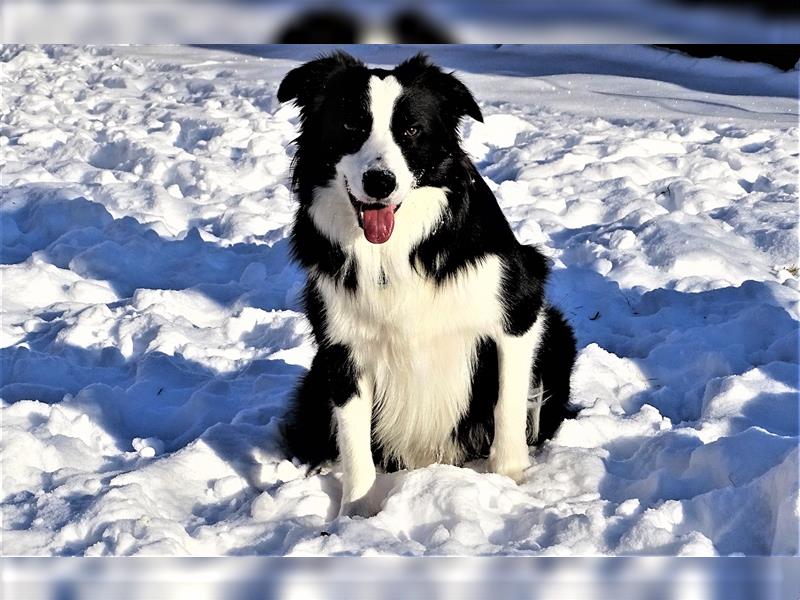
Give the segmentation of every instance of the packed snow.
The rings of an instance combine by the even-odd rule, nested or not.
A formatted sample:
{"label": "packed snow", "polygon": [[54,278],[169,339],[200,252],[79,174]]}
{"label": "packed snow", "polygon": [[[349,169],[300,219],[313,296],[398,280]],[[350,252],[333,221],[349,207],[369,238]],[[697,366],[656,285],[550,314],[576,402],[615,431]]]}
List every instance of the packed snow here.
{"label": "packed snow", "polygon": [[[455,70],[473,90],[487,119],[463,124],[464,142],[522,242],[537,244],[554,265],[548,293],[573,323],[581,347],[572,382],[579,416],[533,454],[523,485],[487,472],[481,462],[380,475],[381,511],[373,518],[336,518],[341,488],[335,466],[311,475],[281,454],[276,433],[286,399],[315,354],[298,301],[304,275],[289,261],[287,237],[295,205],[287,183],[299,111],[275,98],[281,76],[318,52],[318,48],[38,47],[2,48],[0,146],[2,161],[2,537],[4,554],[37,555],[399,554],[404,555],[793,554],[798,552],[798,72],[687,57],[646,48],[534,48],[502,46],[430,49],[433,59]],[[374,64],[392,65],[416,50],[396,47],[360,47],[351,50]]]}

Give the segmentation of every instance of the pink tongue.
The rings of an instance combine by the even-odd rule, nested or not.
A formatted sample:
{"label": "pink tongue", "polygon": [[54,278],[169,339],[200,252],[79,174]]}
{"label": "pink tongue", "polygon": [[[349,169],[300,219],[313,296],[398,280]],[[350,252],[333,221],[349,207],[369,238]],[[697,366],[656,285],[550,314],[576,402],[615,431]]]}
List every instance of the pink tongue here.
{"label": "pink tongue", "polygon": [[365,236],[370,243],[377,244],[381,244],[386,242],[392,234],[394,225],[394,205],[389,205],[381,209],[370,208],[363,210],[363,227]]}

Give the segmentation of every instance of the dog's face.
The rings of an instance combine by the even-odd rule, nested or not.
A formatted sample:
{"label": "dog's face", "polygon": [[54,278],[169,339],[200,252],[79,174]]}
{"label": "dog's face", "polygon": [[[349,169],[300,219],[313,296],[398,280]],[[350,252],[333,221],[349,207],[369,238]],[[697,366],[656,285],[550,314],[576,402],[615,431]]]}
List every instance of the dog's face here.
{"label": "dog's face", "polygon": [[350,218],[354,227],[360,227],[369,242],[379,244],[388,241],[394,229],[395,218],[404,218],[401,208],[412,192],[423,187],[445,187],[448,170],[462,155],[459,143],[458,124],[465,114],[482,121],[481,112],[467,88],[453,76],[431,64],[420,54],[391,70],[371,69],[347,54],[337,53],[308,63],[291,71],[281,83],[278,93],[279,101],[294,100],[301,109],[301,125],[294,175],[295,186],[310,185],[312,190],[323,189],[339,192],[326,195],[326,202],[337,204],[326,208],[343,219]]}

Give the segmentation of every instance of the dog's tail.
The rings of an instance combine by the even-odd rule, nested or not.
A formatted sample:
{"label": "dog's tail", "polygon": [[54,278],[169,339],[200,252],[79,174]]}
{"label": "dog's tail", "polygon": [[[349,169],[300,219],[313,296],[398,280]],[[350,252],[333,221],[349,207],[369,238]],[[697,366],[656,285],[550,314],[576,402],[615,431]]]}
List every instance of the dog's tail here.
{"label": "dog's tail", "polygon": [[539,444],[552,437],[565,419],[573,418],[578,411],[570,406],[570,379],[576,356],[576,341],[572,330],[559,310],[550,306],[546,310],[546,328],[538,353],[533,375],[529,397],[528,429],[529,445]]}

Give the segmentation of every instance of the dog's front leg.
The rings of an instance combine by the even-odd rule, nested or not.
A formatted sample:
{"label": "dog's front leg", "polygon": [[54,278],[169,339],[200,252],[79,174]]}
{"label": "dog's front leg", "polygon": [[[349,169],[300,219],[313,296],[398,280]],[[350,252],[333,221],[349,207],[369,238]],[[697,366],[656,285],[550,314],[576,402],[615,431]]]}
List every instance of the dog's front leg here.
{"label": "dog's front leg", "polygon": [[334,408],[337,430],[337,440],[343,474],[342,478],[343,490],[339,516],[371,516],[374,511],[369,501],[369,493],[375,481],[376,473],[371,448],[372,394],[364,382],[360,380],[357,393],[344,404]]}
{"label": "dog's front leg", "polygon": [[498,350],[499,370],[499,393],[494,412],[494,437],[489,456],[489,469],[494,472],[508,476],[520,483],[523,479],[525,470],[530,464],[526,432],[529,391],[533,365],[543,332],[544,318],[541,314],[527,332],[520,336],[502,334],[496,341]]}

